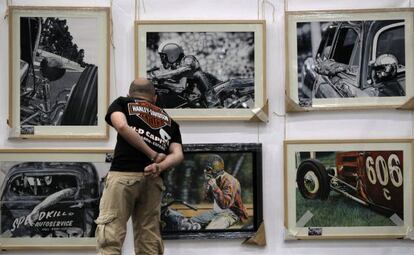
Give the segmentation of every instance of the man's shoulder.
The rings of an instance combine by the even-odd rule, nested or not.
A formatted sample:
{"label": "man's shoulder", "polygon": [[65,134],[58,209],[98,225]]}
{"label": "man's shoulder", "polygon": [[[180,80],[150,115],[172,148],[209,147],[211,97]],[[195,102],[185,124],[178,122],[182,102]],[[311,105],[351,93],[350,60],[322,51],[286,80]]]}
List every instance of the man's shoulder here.
{"label": "man's shoulder", "polygon": [[126,103],[127,101],[127,97],[123,97],[121,96],[117,98],[112,101],[111,105],[122,105]]}
{"label": "man's shoulder", "polygon": [[231,181],[232,183],[234,182],[238,182],[237,178],[236,178],[232,175],[229,173],[225,171],[224,172],[222,176],[222,180],[224,181],[228,181],[226,182]]}

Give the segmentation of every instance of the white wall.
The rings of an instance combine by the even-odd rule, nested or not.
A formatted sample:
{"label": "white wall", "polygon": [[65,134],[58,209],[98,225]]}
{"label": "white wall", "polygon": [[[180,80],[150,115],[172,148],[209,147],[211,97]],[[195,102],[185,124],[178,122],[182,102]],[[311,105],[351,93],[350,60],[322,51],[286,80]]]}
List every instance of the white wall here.
{"label": "white wall", "polygon": [[[282,143],[284,139],[324,139],[381,138],[401,138],[413,136],[413,113],[409,111],[383,110],[333,112],[289,114],[284,117],[284,75],[285,71],[284,62],[284,0],[269,0],[276,6],[275,21],[272,20],[271,8],[267,5],[265,16],[267,20],[267,88],[270,110],[268,123],[227,122],[181,122],[184,143],[227,142],[259,142],[263,144],[263,181],[264,217],[268,245],[264,248],[250,247],[241,245],[241,240],[165,241],[167,255],[188,254],[307,254],[356,254],[414,254],[414,243],[405,241],[307,241],[285,242],[283,238],[283,156]],[[145,0],[145,12],[141,8],[140,19],[257,19],[257,0]],[[111,65],[111,100],[126,93],[128,86],[134,75],[133,22],[135,17],[133,0],[113,0],[114,47]],[[18,141],[8,140],[6,123],[8,106],[8,64],[7,21],[0,17],[0,121],[0,147],[9,148],[38,147],[42,148],[89,147],[112,147],[115,142],[115,135],[112,131],[109,141]],[[410,7],[410,0],[335,0],[289,0],[289,10],[353,8]],[[62,5],[94,5],[105,6],[109,5],[109,0],[61,0]],[[48,0],[14,0],[12,4],[53,5],[58,1]],[[132,236],[128,234],[123,254],[133,254]],[[51,252],[47,254],[94,254],[94,252],[74,252]],[[45,254],[45,252],[5,252],[3,254]],[[6,1],[0,1],[0,14],[4,14]]]}

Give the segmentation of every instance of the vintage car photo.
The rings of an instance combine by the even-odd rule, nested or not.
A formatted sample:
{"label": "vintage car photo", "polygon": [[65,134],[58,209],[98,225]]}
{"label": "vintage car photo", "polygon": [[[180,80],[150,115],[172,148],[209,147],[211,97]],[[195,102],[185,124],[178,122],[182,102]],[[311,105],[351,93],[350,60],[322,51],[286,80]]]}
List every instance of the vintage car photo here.
{"label": "vintage car photo", "polygon": [[338,12],[326,13],[303,13],[303,15],[296,13],[288,14],[288,29],[297,36],[288,35],[289,41],[295,41],[288,44],[289,58],[289,97],[301,107],[341,107],[402,105],[412,97],[411,78],[410,67],[412,63],[410,59],[412,55],[412,32],[408,28],[413,21],[413,15],[408,11],[397,11],[384,13],[371,11],[366,13],[360,12],[346,12],[340,16]]}
{"label": "vintage car photo", "polygon": [[[101,137],[107,133],[102,119],[104,109],[107,105],[106,95],[108,64],[105,57],[107,41],[99,40],[95,37],[101,35],[105,39],[105,11],[84,12],[82,17],[77,16],[83,11],[60,14],[58,8],[54,14],[39,9],[38,15],[34,16],[31,9],[19,8],[11,8],[15,22],[11,22],[11,37],[13,41],[11,64],[13,69],[11,80],[11,99],[12,103],[10,123],[14,129],[12,136],[22,137],[51,136],[62,136],[79,135],[86,137],[91,133],[101,132]],[[42,128],[50,130],[55,132],[41,132]],[[98,31],[95,36],[91,34],[91,30]],[[69,132],[67,126],[75,126]]]}
{"label": "vintage car photo", "polygon": [[94,222],[98,215],[100,192],[100,182],[97,171],[94,165],[90,163],[52,162],[23,162],[14,164],[10,169],[2,168],[1,170],[6,172],[5,179],[1,187],[1,217],[0,234],[1,238],[30,237],[93,237],[96,226]]}
{"label": "vintage car photo", "polygon": [[94,248],[96,244],[95,237],[96,224],[94,220],[98,217],[100,198],[103,190],[104,178],[110,166],[110,157],[106,156],[112,151],[101,149],[65,149],[53,150],[31,149],[27,150],[13,149],[2,149],[0,153],[0,236],[2,249],[29,249],[33,247],[63,247],[76,249],[88,247]]}
{"label": "vintage car photo", "polygon": [[[306,56],[306,59],[297,59],[300,71],[299,81],[299,105],[310,106],[313,98],[382,97],[405,96],[405,45],[404,20],[380,20],[378,21],[357,21],[323,22],[298,23],[298,56],[302,57]],[[316,37],[319,42],[318,48],[313,49],[311,41]]]}
{"label": "vintage car photo", "polygon": [[412,201],[411,197],[412,189],[412,146],[411,141],[380,141],[354,142],[351,141],[309,141],[286,141],[286,166],[285,173],[287,182],[285,188],[287,195],[285,203],[286,209],[286,226],[289,230],[286,239],[320,238],[327,237],[333,238],[362,237],[378,238],[391,237],[399,238],[405,237],[407,229],[412,225]]}
{"label": "vintage car photo", "polygon": [[[297,169],[296,180],[299,193],[306,200],[318,200],[325,201],[329,199],[330,193],[337,193],[351,200],[350,211],[356,211],[354,201],[384,216],[384,224],[388,225],[392,225],[392,221],[388,218],[395,214],[402,220],[404,219],[403,204],[403,151],[348,151],[346,152],[316,152],[312,153],[316,158],[309,158],[306,152],[299,152],[298,158],[300,162]],[[360,216],[357,220],[353,219],[345,223],[351,227],[355,224],[368,226],[372,224],[378,225],[379,224],[371,219],[364,223]],[[337,221],[328,222],[330,217],[335,217],[333,208],[323,208],[331,211],[331,215],[324,217],[325,223],[320,219],[321,225],[317,226],[333,226],[341,224]],[[297,215],[301,216],[300,206],[302,202],[309,204],[312,202],[304,201],[297,199]],[[344,205],[344,211],[347,211]],[[311,220],[308,224],[312,224]]]}

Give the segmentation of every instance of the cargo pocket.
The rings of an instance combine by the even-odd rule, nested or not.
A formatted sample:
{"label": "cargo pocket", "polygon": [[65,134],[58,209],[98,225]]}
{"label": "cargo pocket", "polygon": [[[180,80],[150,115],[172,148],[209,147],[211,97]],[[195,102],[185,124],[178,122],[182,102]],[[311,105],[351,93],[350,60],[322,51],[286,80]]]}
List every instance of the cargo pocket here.
{"label": "cargo pocket", "polygon": [[112,212],[104,212],[99,215],[99,217],[94,221],[97,225],[96,232],[95,236],[96,236],[98,247],[102,248],[103,247],[108,246],[109,243],[117,242],[116,237],[116,231],[113,222],[116,218],[116,214]]}
{"label": "cargo pocket", "polygon": [[131,186],[135,184],[136,183],[141,181],[142,177],[135,178],[127,177],[119,177],[118,179],[117,177],[117,182],[124,185],[129,186]]}

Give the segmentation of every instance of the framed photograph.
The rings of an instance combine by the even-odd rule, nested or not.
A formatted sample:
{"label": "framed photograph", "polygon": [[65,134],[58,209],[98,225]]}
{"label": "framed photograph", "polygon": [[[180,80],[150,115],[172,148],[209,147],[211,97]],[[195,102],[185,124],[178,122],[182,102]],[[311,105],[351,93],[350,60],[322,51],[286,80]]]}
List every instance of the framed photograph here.
{"label": "framed photograph", "polygon": [[413,239],[413,175],[412,171],[413,163],[413,140],[358,140],[314,141],[285,141],[285,215],[286,239],[300,239],[383,238],[398,238]]}
{"label": "framed photograph", "polygon": [[96,243],[94,238],[96,226],[94,220],[98,217],[100,196],[103,188],[103,178],[106,174],[110,166],[110,150],[90,150],[74,149],[70,150],[54,149],[45,150],[35,149],[24,150],[20,149],[0,150],[0,236],[0,245],[2,250],[17,249],[74,249],[85,248],[96,249]]}
{"label": "framed photograph", "polygon": [[155,85],[158,98],[157,104],[165,109],[175,118],[181,120],[216,120],[220,119],[233,120],[252,120],[263,119],[262,115],[267,115],[265,80],[265,20],[256,20],[252,21],[135,21],[136,77],[148,77]]}
{"label": "framed photograph", "polygon": [[10,71],[9,84],[9,117],[8,122],[10,127],[9,138],[75,138],[108,139],[108,130],[104,118],[108,105],[109,77],[109,8],[103,7],[90,8],[42,7],[23,7],[11,6],[9,24],[9,43],[10,47],[9,62]]}
{"label": "framed photograph", "polygon": [[367,10],[290,12],[286,12],[286,34],[287,56],[286,63],[287,69],[286,76],[287,111],[302,111],[328,109],[366,108],[404,108],[405,105],[412,104],[414,95],[413,80],[414,55],[413,48],[414,31],[410,28],[414,25],[414,9],[384,9],[380,10]]}
{"label": "framed photograph", "polygon": [[[109,170],[113,155],[112,150],[100,149],[1,149],[0,157],[0,248],[4,250],[19,249],[63,249],[96,248],[95,235],[96,225],[94,221],[99,215],[99,202],[104,186],[104,178]],[[161,214],[161,225],[165,239],[190,238],[244,238],[253,235],[258,229],[262,220],[262,157],[260,144],[193,144],[184,146],[185,158],[183,163],[163,175],[166,190],[163,198]],[[213,181],[217,187],[212,191]]]}
{"label": "framed photograph", "polygon": [[174,169],[166,173],[164,180],[166,187],[164,196],[161,217],[164,239],[179,239],[184,238],[189,239],[212,238],[244,238],[252,236],[258,229],[262,220],[262,159],[261,144],[240,144],[188,144],[184,146],[185,160]]}

